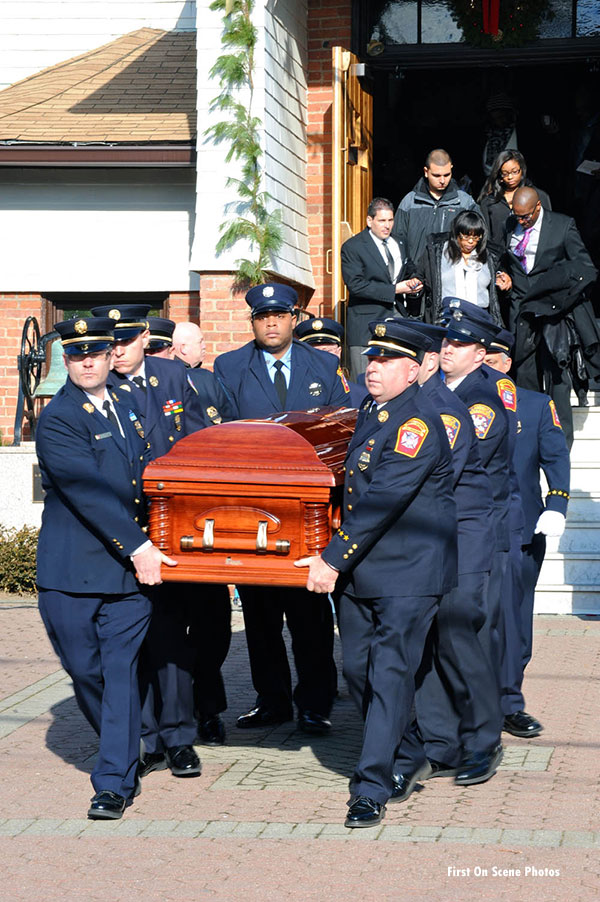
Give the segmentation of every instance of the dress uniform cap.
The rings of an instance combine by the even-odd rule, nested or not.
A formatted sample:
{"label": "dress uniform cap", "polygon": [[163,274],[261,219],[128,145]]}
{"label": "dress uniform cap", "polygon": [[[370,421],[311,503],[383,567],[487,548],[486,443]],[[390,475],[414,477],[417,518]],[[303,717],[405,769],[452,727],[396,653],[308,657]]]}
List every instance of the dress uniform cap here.
{"label": "dress uniform cap", "polygon": [[172,346],[172,338],[175,327],[175,322],[169,319],[160,317],[148,317],[147,321],[150,334],[148,346],[147,350],[156,351]]}
{"label": "dress uniform cap", "polygon": [[444,326],[427,323],[417,320],[404,320],[403,325],[427,337],[431,340],[431,346],[428,350],[439,353],[441,349],[442,340],[446,337],[446,329]]}
{"label": "dress uniform cap", "polygon": [[447,338],[466,343],[479,343],[488,348],[502,329],[497,326],[487,311],[470,302],[454,297],[447,297],[443,299],[442,320],[447,329]]}
{"label": "dress uniform cap", "polygon": [[288,312],[293,314],[298,301],[297,292],[290,286],[279,283],[266,283],[254,287],[246,293],[246,302],[251,308],[252,316],[272,312]]}
{"label": "dress uniform cap", "polygon": [[297,325],[294,332],[296,338],[311,345],[328,344],[334,343],[339,345],[343,342],[344,330],[342,324],[334,320],[321,317],[305,320]]}
{"label": "dress uniform cap", "polygon": [[91,310],[94,317],[109,317],[113,322],[113,327],[115,331],[115,341],[128,340],[145,331],[148,327],[148,314],[151,308],[148,304],[115,304],[95,307]]}
{"label": "dress uniform cap", "polygon": [[372,337],[368,343],[368,347],[361,353],[373,357],[407,357],[420,363],[426,351],[431,350],[432,343],[429,337],[408,326],[402,321],[394,319],[390,319],[382,321],[374,321],[369,323],[369,327]]}
{"label": "dress uniform cap", "polygon": [[511,354],[514,346],[514,335],[507,330],[501,329],[491,344],[489,350],[492,351],[501,351],[509,355]]}
{"label": "dress uniform cap", "polygon": [[60,337],[64,352],[69,355],[78,354],[103,350],[112,346],[114,339],[114,322],[107,317],[92,317],[84,318],[78,317],[58,323],[54,326]]}

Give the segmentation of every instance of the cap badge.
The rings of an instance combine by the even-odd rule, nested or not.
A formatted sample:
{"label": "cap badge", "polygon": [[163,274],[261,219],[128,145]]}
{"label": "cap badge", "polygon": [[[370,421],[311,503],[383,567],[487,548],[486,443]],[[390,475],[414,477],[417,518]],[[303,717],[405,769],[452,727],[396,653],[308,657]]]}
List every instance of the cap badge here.
{"label": "cap badge", "polygon": [[449,306],[451,309],[456,308],[460,308],[461,303],[460,299],[454,299],[450,301]]}
{"label": "cap badge", "polygon": [[262,292],[263,296],[269,298],[273,296],[274,294],[274,288],[271,286],[265,286]]}
{"label": "cap badge", "polygon": [[83,343],[85,344],[78,345],[79,350],[83,352],[87,352],[89,350],[89,346],[87,343]]}
{"label": "cap badge", "polygon": [[148,379],[149,383],[152,387],[154,387],[158,386],[159,382],[158,378],[155,376],[150,376],[149,381]]}
{"label": "cap badge", "polygon": [[318,331],[322,329],[323,328],[323,324],[322,320],[318,319],[316,319],[312,321],[311,327],[314,331]]}
{"label": "cap badge", "polygon": [[386,334],[386,326],[383,324],[377,324],[374,331],[375,336],[379,338],[384,337]]}
{"label": "cap badge", "polygon": [[388,420],[389,416],[389,412],[386,409],[379,411],[377,418],[380,423],[384,423]]}
{"label": "cap badge", "polygon": [[116,321],[120,320],[121,318],[121,314],[119,310],[114,308],[108,312],[108,316],[112,319]]}
{"label": "cap badge", "polygon": [[454,320],[458,322],[460,322],[461,321],[463,317],[463,313],[459,310],[454,310],[452,315]]}
{"label": "cap badge", "polygon": [[74,331],[78,334],[84,334],[87,332],[88,328],[87,324],[84,320],[80,319],[75,322],[74,327]]}

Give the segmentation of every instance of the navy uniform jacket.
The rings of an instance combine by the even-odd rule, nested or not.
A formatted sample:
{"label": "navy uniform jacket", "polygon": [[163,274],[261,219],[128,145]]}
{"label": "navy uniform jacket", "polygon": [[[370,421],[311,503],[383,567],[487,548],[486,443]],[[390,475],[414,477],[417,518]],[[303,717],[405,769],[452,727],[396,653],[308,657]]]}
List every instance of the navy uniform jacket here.
{"label": "navy uniform jacket", "polygon": [[337,357],[320,351],[294,339],[291,360],[291,378],[287,393],[285,408],[281,406],[274,384],[268,373],[262,350],[252,341],[240,348],[221,355],[215,361],[214,372],[233,401],[236,408],[235,414],[237,418],[264,418],[283,411],[304,410],[327,406],[340,407],[349,405],[349,389],[340,376]]}
{"label": "navy uniform jacket", "polygon": [[232,402],[219,381],[212,371],[198,367],[186,367],[186,373],[197,392],[200,406],[212,424],[230,421],[235,418]]}
{"label": "navy uniform jacket", "polygon": [[42,412],[36,432],[36,447],[44,488],[46,493],[38,546],[37,583],[42,588],[89,595],[133,593],[139,590],[129,554],[148,540],[142,529],[144,511],[141,476],[144,464],[144,442],[134,426],[135,415],[125,399],[115,400],[114,405],[126,438],[113,436],[113,427],[89,400],[83,391],[68,380]]}
{"label": "navy uniform jacket", "polygon": [[484,572],[490,569],[490,548],[494,547],[495,540],[493,500],[490,480],[482,464],[478,444],[469,410],[457,396],[445,386],[439,377],[433,376],[421,386],[421,390],[438,412],[445,426],[452,455],[454,477],[453,481],[458,523],[458,574]]}
{"label": "navy uniform jacket", "polygon": [[201,404],[197,391],[188,379],[186,367],[181,361],[150,357],[145,357],[146,393],[125,377],[114,371],[110,374],[109,385],[118,395],[121,400],[125,399],[139,411],[149,449],[149,457],[153,460],[167,453],[177,440],[212,424]]}
{"label": "navy uniform jacket", "polygon": [[323,552],[323,559],[341,572],[337,588],[359,598],[407,595],[443,595],[457,584],[457,538],[456,507],[454,502],[452,461],[446,432],[437,412],[419,392],[415,383],[378,411],[374,410],[367,416],[370,397],[363,406],[347,452],[342,525]]}
{"label": "navy uniform jacket", "polygon": [[494,384],[479,367],[463,379],[455,389],[455,393],[469,409],[479,444],[479,449],[482,462],[491,482],[496,522],[496,551],[508,551],[510,546],[510,502],[511,496],[509,434],[509,422],[505,407],[499,396]]}
{"label": "navy uniform jacket", "polygon": [[[557,511],[566,516],[570,484],[570,463],[569,452],[553,401],[547,395],[517,387],[520,428],[516,440],[515,464],[520,486],[525,521],[523,544],[531,543],[538,518],[545,508]],[[540,466],[544,472],[549,488],[545,506],[542,500],[539,474]]]}
{"label": "navy uniform jacket", "polygon": [[510,531],[522,530],[524,525],[521,495],[514,461],[516,441],[519,420],[518,411],[518,401],[517,388],[512,379],[505,374],[483,363],[481,369],[482,373],[494,384],[507,412],[509,427],[509,449],[511,496]]}

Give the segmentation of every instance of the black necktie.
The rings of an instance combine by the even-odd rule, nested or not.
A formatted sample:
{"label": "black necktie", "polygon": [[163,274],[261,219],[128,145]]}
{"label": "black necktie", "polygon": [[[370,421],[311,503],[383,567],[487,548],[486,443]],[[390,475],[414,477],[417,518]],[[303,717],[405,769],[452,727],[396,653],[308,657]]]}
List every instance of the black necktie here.
{"label": "black necktie", "polygon": [[136,376],[132,378],[132,382],[145,393],[146,391],[146,387],[144,379],[142,376]]}
{"label": "black necktie", "polygon": [[116,430],[118,436],[120,437],[121,435],[120,427],[119,422],[109,400],[105,400],[102,406],[107,418],[110,423]]}
{"label": "black necktie", "polygon": [[284,410],[287,396],[287,386],[285,377],[282,371],[283,365],[284,365],[281,360],[276,360],[274,364],[276,371],[274,379],[274,385],[278,395],[282,407]]}
{"label": "black necktie", "polygon": [[382,242],[385,252],[390,280],[394,283],[395,266],[393,258],[387,243],[388,239],[382,239]]}

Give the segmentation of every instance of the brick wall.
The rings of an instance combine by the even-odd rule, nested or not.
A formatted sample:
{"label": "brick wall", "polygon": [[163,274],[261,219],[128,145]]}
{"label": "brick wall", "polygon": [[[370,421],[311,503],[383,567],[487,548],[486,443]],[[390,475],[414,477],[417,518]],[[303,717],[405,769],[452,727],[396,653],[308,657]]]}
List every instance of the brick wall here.
{"label": "brick wall", "polygon": [[331,118],[332,90],[332,46],[339,44],[349,49],[351,36],[351,0],[308,0],[308,85],[307,178],[309,238],[313,271],[316,287],[309,309],[313,312],[320,312],[324,315],[331,315],[332,304],[331,291],[331,276],[326,273],[327,251],[331,246],[331,164],[332,123]]}

